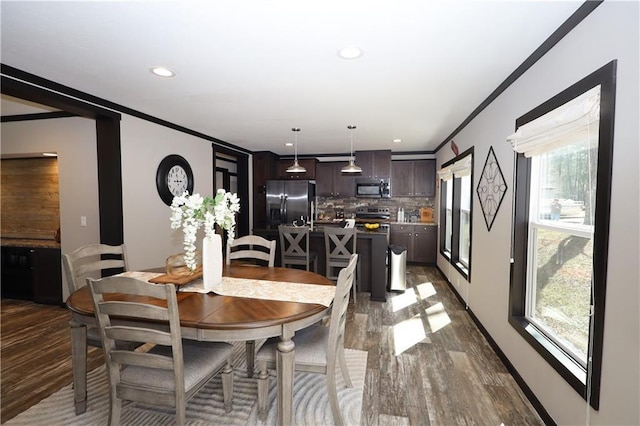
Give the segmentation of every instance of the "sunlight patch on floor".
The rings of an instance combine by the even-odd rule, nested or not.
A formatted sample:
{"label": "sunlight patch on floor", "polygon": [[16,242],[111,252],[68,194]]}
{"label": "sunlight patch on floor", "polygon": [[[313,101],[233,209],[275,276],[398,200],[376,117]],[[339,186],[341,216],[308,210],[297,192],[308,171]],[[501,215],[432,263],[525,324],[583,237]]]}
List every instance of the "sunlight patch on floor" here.
{"label": "sunlight patch on floor", "polygon": [[414,288],[408,288],[404,293],[393,296],[391,298],[392,311],[396,312],[418,302],[415,292]]}
{"label": "sunlight patch on floor", "polygon": [[425,282],[416,286],[420,299],[423,300],[427,299],[427,298],[437,294],[436,290],[431,282]]}
{"label": "sunlight patch on floor", "polygon": [[396,357],[408,349],[426,339],[426,333],[420,314],[408,319],[400,322],[392,327],[394,346],[394,350]]}
{"label": "sunlight patch on floor", "polygon": [[432,332],[434,333],[451,323],[451,319],[446,312],[442,303],[438,303],[430,307],[425,310],[430,327]]}

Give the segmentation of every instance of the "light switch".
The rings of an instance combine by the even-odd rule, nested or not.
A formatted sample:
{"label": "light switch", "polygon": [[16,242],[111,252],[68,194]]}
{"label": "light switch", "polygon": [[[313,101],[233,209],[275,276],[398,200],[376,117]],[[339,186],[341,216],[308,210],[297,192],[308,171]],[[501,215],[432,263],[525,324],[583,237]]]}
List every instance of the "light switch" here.
{"label": "light switch", "polygon": [[82,227],[86,227],[87,225],[87,220],[86,216],[81,216],[80,220],[81,224]]}

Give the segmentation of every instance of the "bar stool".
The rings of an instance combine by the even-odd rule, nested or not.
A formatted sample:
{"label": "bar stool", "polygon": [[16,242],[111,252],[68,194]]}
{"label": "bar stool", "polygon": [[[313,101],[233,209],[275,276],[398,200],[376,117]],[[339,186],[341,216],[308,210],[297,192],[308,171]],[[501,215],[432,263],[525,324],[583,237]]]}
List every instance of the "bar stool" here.
{"label": "bar stool", "polygon": [[[351,228],[325,227],[324,232],[326,260],[326,277],[334,281],[337,281],[340,270],[348,265],[350,260],[351,255],[356,253],[357,231],[355,227]],[[353,300],[356,301],[356,287],[359,287],[361,272],[360,263],[358,260],[356,274],[356,282],[353,286]]]}
{"label": "bar stool", "polygon": [[317,254],[310,250],[309,227],[298,227],[287,225],[278,225],[281,255],[281,263],[284,268],[288,265],[304,265],[307,271],[309,271],[309,265],[313,263],[313,271],[317,273]]}

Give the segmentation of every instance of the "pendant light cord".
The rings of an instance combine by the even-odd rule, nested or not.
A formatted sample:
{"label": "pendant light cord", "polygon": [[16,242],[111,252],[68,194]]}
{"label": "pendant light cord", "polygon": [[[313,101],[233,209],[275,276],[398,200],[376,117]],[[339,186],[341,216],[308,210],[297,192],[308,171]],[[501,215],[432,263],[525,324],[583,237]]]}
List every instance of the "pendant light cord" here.
{"label": "pendant light cord", "polygon": [[294,140],[295,138],[294,144],[295,142],[294,149],[294,162],[296,163],[298,162],[297,157],[297,135],[300,130],[300,128],[292,128],[292,130],[294,133]]}
{"label": "pendant light cord", "polygon": [[348,125],[347,127],[350,131],[350,162],[354,163],[353,148],[353,130],[357,128],[356,127],[355,125]]}

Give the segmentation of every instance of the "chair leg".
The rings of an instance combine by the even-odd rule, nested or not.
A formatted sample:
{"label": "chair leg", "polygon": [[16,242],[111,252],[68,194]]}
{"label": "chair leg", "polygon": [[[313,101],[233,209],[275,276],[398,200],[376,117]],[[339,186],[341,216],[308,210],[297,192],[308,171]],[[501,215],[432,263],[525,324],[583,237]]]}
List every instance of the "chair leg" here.
{"label": "chair leg", "polygon": [[267,363],[263,361],[259,361],[258,364],[258,417],[261,421],[265,421],[268,413],[268,380],[269,376],[266,364]]}
{"label": "chair leg", "polygon": [[112,426],[120,426],[121,408],[121,404],[122,402],[116,395],[115,387],[112,387],[112,391],[110,393],[110,402],[109,425]]}
{"label": "chair leg", "polygon": [[343,344],[341,347],[338,351],[338,359],[340,368],[343,378],[345,382],[345,387],[352,388],[353,386],[348,369],[345,356]]}
{"label": "chair leg", "polygon": [[255,352],[255,341],[251,340],[252,341],[246,341],[246,353],[247,373],[247,377],[252,378],[254,373],[254,366],[255,360],[254,362]]}
{"label": "chair leg", "polygon": [[181,400],[176,400],[176,424],[179,426],[184,426],[186,422],[186,403],[184,399],[184,398]]}
{"label": "chair leg", "polygon": [[335,374],[335,358],[333,362],[329,361],[329,365],[327,367],[327,373],[326,377],[327,381],[327,385],[328,397],[335,425],[337,426],[341,426],[344,424],[340,410],[337,396],[337,392]]}
{"label": "chair leg", "polygon": [[223,396],[225,412],[231,412],[233,408],[233,371],[231,363],[232,361],[231,357],[230,357],[222,371]]}

